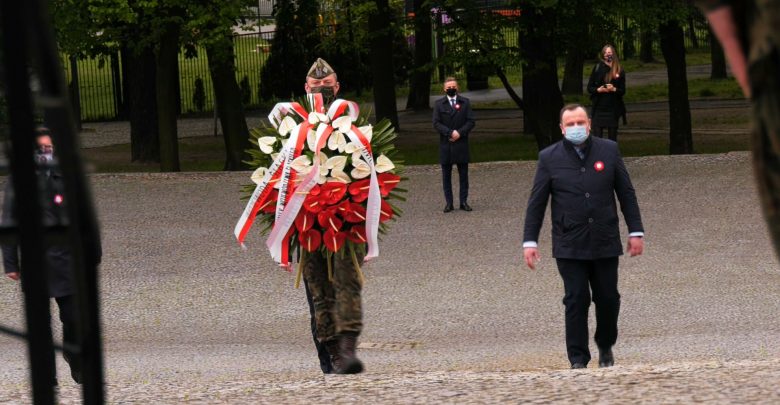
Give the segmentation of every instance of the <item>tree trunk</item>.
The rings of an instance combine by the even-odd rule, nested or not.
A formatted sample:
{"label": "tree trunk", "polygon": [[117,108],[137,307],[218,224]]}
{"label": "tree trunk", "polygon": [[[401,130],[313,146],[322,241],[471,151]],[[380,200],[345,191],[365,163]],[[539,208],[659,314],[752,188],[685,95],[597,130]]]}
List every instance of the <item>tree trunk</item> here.
{"label": "tree trunk", "polygon": [[154,52],[150,45],[137,53],[125,46],[121,49],[124,68],[124,85],[127,97],[126,109],[130,125],[131,157],[131,162],[160,162],[160,153],[158,119],[156,92],[156,68]]}
{"label": "tree trunk", "polygon": [[563,94],[572,95],[581,95],[583,92],[583,76],[584,62],[587,56],[585,52],[589,45],[588,23],[591,19],[592,9],[592,4],[588,1],[578,1],[576,7],[575,14],[573,19],[566,19],[565,23],[569,25],[570,32],[567,44],[564,73],[561,89]]}
{"label": "tree trunk", "polygon": [[415,14],[414,23],[415,36],[414,61],[414,69],[410,82],[409,94],[406,108],[417,111],[430,109],[430,87],[432,71],[432,56],[431,52],[432,44],[431,18],[430,9],[427,5],[427,0],[414,0],[414,10]]}
{"label": "tree trunk", "polygon": [[115,109],[115,117],[118,119],[125,119],[125,110],[123,96],[124,98],[119,60],[119,52],[114,51],[110,56],[110,60],[112,79],[113,96]]}
{"label": "tree trunk", "polygon": [[691,44],[693,49],[697,49],[699,46],[698,39],[696,35],[694,18],[693,15],[689,15],[688,18],[688,33]]}
{"label": "tree trunk", "polygon": [[558,84],[555,47],[551,40],[555,27],[554,9],[550,8],[544,10],[544,15],[536,8],[524,8],[521,20],[525,34],[521,38],[520,45],[523,58],[523,86],[524,94],[523,103],[525,107],[524,116],[529,115],[531,128],[536,138],[538,149],[541,150],[560,139],[561,133],[559,126],[559,113],[563,105],[563,99]]}
{"label": "tree trunk", "polygon": [[635,42],[635,29],[629,25],[629,21],[627,16],[623,16],[622,20],[623,30],[624,37],[623,42],[622,59],[627,59],[632,58],[636,55]]}
{"label": "tree trunk", "polygon": [[221,123],[225,145],[226,157],[224,169],[233,171],[247,169],[248,165],[242,162],[250,158],[246,151],[250,147],[249,134],[244,109],[241,99],[241,92],[235,76],[234,49],[232,38],[228,34],[219,42],[206,47],[211,77],[214,86],[217,112]]}
{"label": "tree trunk", "polygon": [[385,118],[390,120],[396,130],[400,130],[397,113],[392,49],[393,45],[391,30],[391,11],[388,4],[388,0],[374,0],[377,10],[369,15],[369,27],[371,63],[375,112],[377,122]]}
{"label": "tree trunk", "polygon": [[641,32],[640,39],[640,61],[646,63],[654,62],[655,60],[653,54],[653,32],[647,28],[643,28]]}
{"label": "tree trunk", "polygon": [[177,97],[176,92],[178,79],[177,75],[179,34],[180,29],[178,25],[170,24],[165,27],[158,46],[156,58],[156,67],[157,103],[160,150],[161,171],[168,172],[180,171],[177,132]]}
{"label": "tree trunk", "polygon": [[581,95],[583,92],[583,85],[584,55],[578,50],[572,50],[567,53],[565,63],[564,75],[562,85],[562,93],[568,95]]}
{"label": "tree trunk", "polygon": [[727,79],[727,72],[726,61],[723,49],[720,43],[710,29],[709,34],[709,39],[711,50],[711,79]]}
{"label": "tree trunk", "polygon": [[77,63],[78,59],[76,56],[71,55],[69,59],[71,72],[71,81],[69,87],[69,93],[73,110],[73,118],[74,118],[77,130],[81,131],[82,129],[81,103],[80,98],[79,72]]}
{"label": "tree trunk", "polygon": [[687,154],[694,153],[692,141],[691,118],[688,96],[688,89],[685,54],[684,33],[679,23],[674,19],[661,24],[659,30],[661,41],[661,48],[667,67],[669,95],[670,131],[670,154]]}

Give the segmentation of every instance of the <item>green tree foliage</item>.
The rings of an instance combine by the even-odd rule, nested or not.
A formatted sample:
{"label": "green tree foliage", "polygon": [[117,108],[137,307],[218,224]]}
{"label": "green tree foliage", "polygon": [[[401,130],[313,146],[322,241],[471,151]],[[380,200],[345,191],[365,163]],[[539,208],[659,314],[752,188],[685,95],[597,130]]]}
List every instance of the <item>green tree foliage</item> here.
{"label": "green tree foliage", "polygon": [[304,95],[304,81],[309,67],[316,58],[319,42],[316,1],[310,0],[278,0],[275,6],[274,13],[276,28],[274,36],[271,42],[271,51],[268,59],[263,67],[261,74],[260,95],[262,99],[269,100],[273,98],[286,99]]}

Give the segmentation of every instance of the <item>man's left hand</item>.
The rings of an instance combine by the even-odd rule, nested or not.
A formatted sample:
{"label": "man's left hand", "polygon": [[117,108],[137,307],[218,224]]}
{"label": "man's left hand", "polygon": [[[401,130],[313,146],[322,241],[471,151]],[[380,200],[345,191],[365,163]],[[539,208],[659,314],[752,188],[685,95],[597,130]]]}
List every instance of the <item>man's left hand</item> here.
{"label": "man's left hand", "polygon": [[629,237],[627,246],[627,250],[631,258],[642,254],[643,252],[644,242],[642,237]]}
{"label": "man's left hand", "polygon": [[457,141],[460,137],[460,135],[457,130],[453,130],[453,131],[450,137],[450,141],[452,142]]}

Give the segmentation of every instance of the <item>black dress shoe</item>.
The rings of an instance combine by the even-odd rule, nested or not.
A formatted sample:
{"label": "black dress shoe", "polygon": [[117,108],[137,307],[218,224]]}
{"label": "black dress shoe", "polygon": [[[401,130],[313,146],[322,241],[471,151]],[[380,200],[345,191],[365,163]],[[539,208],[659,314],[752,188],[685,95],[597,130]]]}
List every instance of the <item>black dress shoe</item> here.
{"label": "black dress shoe", "polygon": [[586,367],[586,365],[578,362],[579,363],[574,363],[571,365],[571,369],[585,369]]}
{"label": "black dress shoe", "polygon": [[454,209],[452,204],[447,204],[444,208],[443,212],[446,213],[453,211],[453,209]]}
{"label": "black dress shoe", "polygon": [[610,367],[614,365],[614,356],[612,352],[611,348],[601,349],[600,347],[599,352],[599,367],[601,368]]}
{"label": "black dress shoe", "polygon": [[460,209],[468,212],[473,210],[472,209],[467,203],[461,203],[460,205]]}

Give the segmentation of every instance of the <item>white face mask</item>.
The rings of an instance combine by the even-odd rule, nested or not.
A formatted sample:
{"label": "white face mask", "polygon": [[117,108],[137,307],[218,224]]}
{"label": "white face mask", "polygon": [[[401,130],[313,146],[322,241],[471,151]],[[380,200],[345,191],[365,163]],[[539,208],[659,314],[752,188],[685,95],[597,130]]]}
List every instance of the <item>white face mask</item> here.
{"label": "white face mask", "polygon": [[52,162],[53,160],[53,153],[49,152],[38,152],[36,156],[37,160],[40,164],[48,164]]}
{"label": "white face mask", "polygon": [[566,127],[564,134],[565,138],[575,145],[579,145],[583,143],[587,139],[588,135],[586,126],[582,125],[578,125],[576,126]]}

